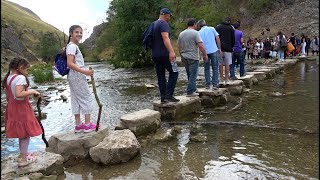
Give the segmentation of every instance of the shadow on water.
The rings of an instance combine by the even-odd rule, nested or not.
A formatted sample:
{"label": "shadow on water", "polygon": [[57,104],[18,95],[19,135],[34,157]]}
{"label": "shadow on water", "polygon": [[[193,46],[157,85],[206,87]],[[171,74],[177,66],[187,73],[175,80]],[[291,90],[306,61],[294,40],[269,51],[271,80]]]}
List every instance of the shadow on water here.
{"label": "shadow on water", "polygon": [[[319,109],[319,60],[301,62],[273,78],[259,83],[248,92],[234,99],[242,98],[246,104],[233,111],[229,111],[234,104],[229,104],[225,107],[217,109],[203,109],[192,116],[179,121],[207,122],[228,121],[258,125],[267,125],[271,127],[279,127],[279,129],[258,128],[253,126],[219,125],[202,124],[198,130],[194,132],[194,127],[190,124],[174,126],[163,122],[162,129],[178,128],[172,139],[164,142],[159,142],[154,139],[152,134],[145,137],[139,137],[139,141],[142,145],[141,154],[127,163],[109,166],[103,166],[95,163],[90,160],[85,160],[75,166],[66,168],[65,173],[60,179],[111,179],[115,180],[130,179],[204,179],[208,180],[217,179],[319,179]],[[152,109],[152,102],[159,99],[159,93],[157,87],[149,89],[144,84],[157,84],[156,77],[154,69],[113,69],[109,64],[90,64],[95,70],[95,77],[99,98],[104,105],[101,122],[105,126],[114,127],[122,115],[130,112],[148,108]],[[70,108],[70,101],[63,102],[57,98],[62,94],[66,95],[70,100],[69,88],[67,82],[60,85],[67,90],[61,91],[55,90],[49,93],[51,101],[42,111],[47,113],[47,119],[42,122],[46,131],[47,139],[53,134],[70,131],[74,128],[74,122]],[[2,136],[2,157],[18,152],[17,141],[6,139]],[[185,70],[181,67],[176,93],[180,95],[185,94],[186,78]],[[40,137],[32,138],[31,150],[45,149]],[[281,128],[292,128],[318,132],[316,134],[301,133],[292,131],[282,131]],[[203,87],[203,69],[202,66],[199,70],[198,87]],[[97,113],[96,111],[91,118],[96,119]]]}

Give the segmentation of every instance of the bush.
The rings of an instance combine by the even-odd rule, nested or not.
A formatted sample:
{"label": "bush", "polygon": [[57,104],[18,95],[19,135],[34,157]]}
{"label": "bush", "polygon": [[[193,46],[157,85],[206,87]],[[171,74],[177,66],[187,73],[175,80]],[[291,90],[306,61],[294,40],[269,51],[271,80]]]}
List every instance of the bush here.
{"label": "bush", "polygon": [[53,81],[54,79],[52,65],[50,64],[35,64],[37,65],[33,65],[30,69],[30,73],[34,76],[34,82],[39,83],[47,82],[49,81]]}

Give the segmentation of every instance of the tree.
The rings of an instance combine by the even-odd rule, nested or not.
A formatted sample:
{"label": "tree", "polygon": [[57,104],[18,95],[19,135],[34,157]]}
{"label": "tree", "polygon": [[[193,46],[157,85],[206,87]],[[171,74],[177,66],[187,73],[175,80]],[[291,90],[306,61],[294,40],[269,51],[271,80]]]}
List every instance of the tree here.
{"label": "tree", "polygon": [[44,62],[49,63],[49,62],[53,62],[54,56],[55,58],[56,53],[60,51],[60,43],[53,32],[49,32],[43,33],[41,31],[39,39],[39,43],[37,45],[38,55],[42,58]]}
{"label": "tree", "polygon": [[142,35],[145,29],[150,23],[158,18],[160,9],[166,3],[162,0],[113,0],[111,6],[111,10],[107,11],[112,14],[107,14],[108,20],[112,20],[117,30],[116,32],[117,42],[115,45],[115,56],[112,62],[116,67],[139,67],[148,66],[152,64],[150,53],[145,50],[142,45]]}

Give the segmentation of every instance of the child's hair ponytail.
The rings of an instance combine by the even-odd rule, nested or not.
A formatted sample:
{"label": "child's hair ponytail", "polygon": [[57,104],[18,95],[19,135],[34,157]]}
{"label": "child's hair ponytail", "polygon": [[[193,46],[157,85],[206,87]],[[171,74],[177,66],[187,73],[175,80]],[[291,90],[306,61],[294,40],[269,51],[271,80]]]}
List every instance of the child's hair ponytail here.
{"label": "child's hair ponytail", "polygon": [[5,77],[2,82],[3,89],[5,88],[7,83],[7,79],[10,74],[10,71],[15,70],[17,70],[19,74],[21,74],[25,76],[27,82],[27,86],[29,86],[30,83],[28,77],[20,72],[19,69],[20,66],[24,67],[22,68],[26,68],[31,65],[30,64],[27,60],[24,59],[19,57],[14,57],[16,58],[13,58],[10,62],[8,66],[8,71]]}

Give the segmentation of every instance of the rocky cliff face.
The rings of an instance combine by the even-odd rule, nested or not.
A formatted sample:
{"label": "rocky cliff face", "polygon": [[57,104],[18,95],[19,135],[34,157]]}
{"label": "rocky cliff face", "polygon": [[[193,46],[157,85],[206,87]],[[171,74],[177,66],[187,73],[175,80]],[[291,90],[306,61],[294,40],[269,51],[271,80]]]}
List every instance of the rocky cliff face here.
{"label": "rocky cliff face", "polygon": [[91,51],[96,47],[95,43],[96,39],[100,36],[103,31],[103,30],[105,23],[102,23],[102,24],[95,26],[94,25],[93,32],[90,36],[90,37],[86,39],[83,43],[87,49]]}
{"label": "rocky cliff face", "polygon": [[[311,37],[315,35],[319,35],[319,4],[318,0],[276,0],[271,3],[269,8],[266,8],[262,13],[258,14],[256,18],[252,18],[252,15],[247,11],[246,7],[243,6],[239,8],[240,14],[243,18],[241,20],[241,30],[243,30],[245,34],[246,38],[251,37],[251,38],[260,37],[266,37],[266,28],[270,28],[270,35],[273,36],[279,31],[282,31],[285,35],[290,36],[291,33],[296,33],[294,34],[299,35],[303,33]],[[265,35],[261,35],[263,31]]]}
{"label": "rocky cliff face", "polygon": [[37,59],[33,54],[29,52],[25,46],[19,39],[17,35],[14,30],[9,26],[7,27],[2,27],[1,30],[1,49],[3,53],[1,53],[1,56],[7,52],[11,51],[13,56],[19,55],[24,57],[31,61],[36,61]]}

